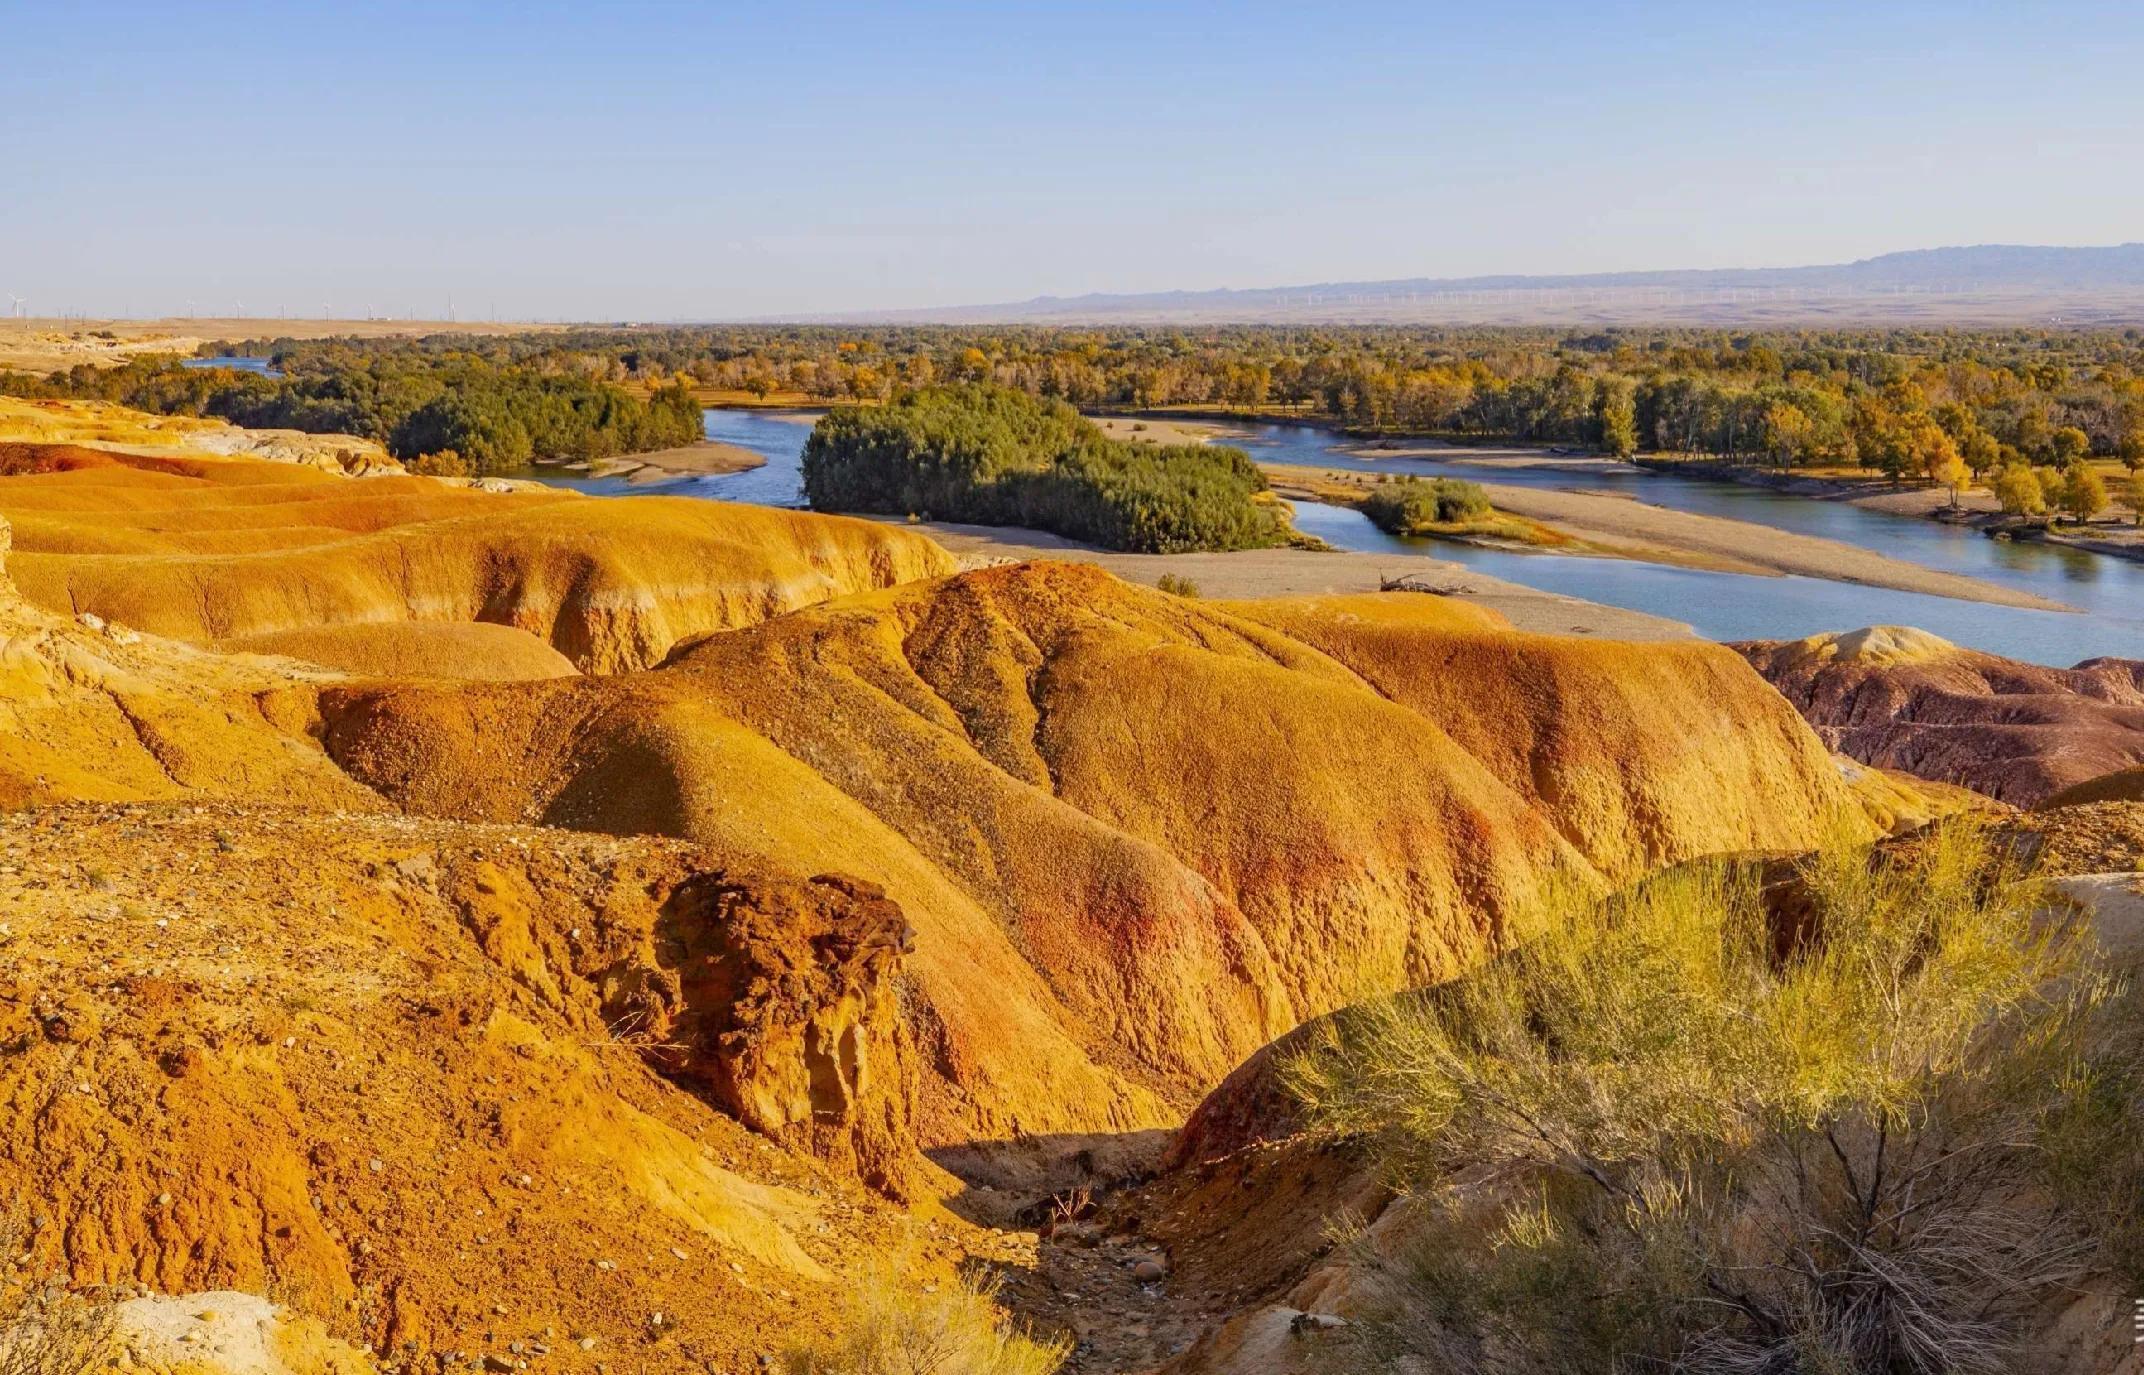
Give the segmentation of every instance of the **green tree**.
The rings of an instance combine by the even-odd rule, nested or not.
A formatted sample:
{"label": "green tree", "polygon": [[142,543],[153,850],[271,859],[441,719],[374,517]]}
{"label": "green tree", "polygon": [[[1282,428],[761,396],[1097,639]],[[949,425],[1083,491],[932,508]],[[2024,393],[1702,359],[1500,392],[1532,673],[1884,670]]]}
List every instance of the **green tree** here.
{"label": "green tree", "polygon": [[1985,430],[1975,429],[1965,440],[1961,448],[1961,456],[1976,481],[1986,481],[1988,474],[2001,462],[2001,445]]}
{"label": "green tree", "polygon": [[2090,452],[2090,439],[2082,429],[2072,426],[2055,429],[2051,437],[2050,451],[2057,465],[2066,467],[2071,462],[2085,458]]}
{"label": "green tree", "polygon": [[814,509],[902,514],[927,511],[934,518],[1041,529],[1113,548],[1159,553],[1263,547],[1284,543],[1289,533],[1282,507],[1265,498],[1265,478],[1242,451],[1224,446],[1136,444],[1111,440],[1069,406],[993,385],[962,385],[905,392],[883,407],[839,406],[815,425],[802,456],[805,495]]}
{"label": "green tree", "polygon": [[1619,458],[1628,458],[1637,450],[1638,435],[1634,388],[1627,382],[1601,388],[1598,399],[1602,449]]}

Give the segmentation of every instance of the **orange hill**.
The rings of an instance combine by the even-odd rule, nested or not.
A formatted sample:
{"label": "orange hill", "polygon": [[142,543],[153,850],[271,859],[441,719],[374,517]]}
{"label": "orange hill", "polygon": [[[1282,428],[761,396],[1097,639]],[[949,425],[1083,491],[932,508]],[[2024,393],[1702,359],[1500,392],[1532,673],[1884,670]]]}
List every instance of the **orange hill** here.
{"label": "orange hill", "polygon": [[[954,569],[954,559],[918,533],[879,524],[675,498],[600,501],[542,487],[497,494],[415,477],[340,478],[304,466],[198,457],[147,457],[76,449],[40,458],[32,446],[0,446],[0,470],[22,473],[0,484],[0,513],[15,526],[13,575],[24,596],[37,604],[199,644],[275,648],[302,643],[310,658],[363,671],[396,664],[377,631],[359,632],[346,653],[335,643],[342,627],[396,623],[491,623],[524,633],[588,672],[615,672],[657,663],[678,641],[854,591]],[[521,661],[556,668],[527,646]]]}
{"label": "orange hill", "polygon": [[[1131,587],[1082,565],[1033,563],[908,585],[707,638],[652,675],[513,687],[331,687],[320,696],[326,749],[353,776],[403,807],[434,815],[673,835],[855,873],[887,888],[919,927],[915,978],[945,1093],[926,1112],[931,1140],[1142,1126],[1172,1120],[1245,1055],[1304,1018],[1369,994],[1449,976],[1523,913],[1544,883],[1584,884],[1716,849],[1802,849],[1852,800],[1835,766],[1789,709],[1726,650],[1694,645],[1606,717],[1587,694],[1652,651],[1515,635],[1488,616],[1420,597],[1345,599],[1301,610],[1296,637],[1230,610]],[[1373,655],[1347,638],[1366,614],[1451,679],[1445,703],[1379,692]],[[1525,673],[1542,688],[1494,725],[1447,730],[1470,695],[1486,704]],[[1642,819],[1637,843],[1606,835],[1604,809]],[[1609,750],[1601,720],[1622,721],[1635,746],[1621,757]]]}
{"label": "orange hill", "polygon": [[[1024,564],[953,575],[950,555],[905,529],[710,503],[460,490],[418,478],[335,478],[298,465],[43,455],[0,480],[25,598],[0,579],[0,807],[0,905],[0,1038],[25,1050],[0,1062],[0,1180],[50,1203],[32,1258],[75,1281],[266,1292],[413,1371],[445,1353],[541,1343],[559,1368],[731,1369],[825,1319],[844,1265],[898,1245],[922,1248],[921,1274],[1019,1247],[935,1211],[950,1183],[920,1153],[967,1171],[975,1203],[997,1142],[1070,1157],[1086,1134],[1172,1126],[1237,1064],[1303,1020],[1373,994],[1444,978],[1518,934],[1535,897],[1556,884],[1593,889],[1703,852],[1806,849],[1839,822],[1872,834],[1855,790],[1790,706],[1724,647],[1621,645],[1517,634],[1492,613],[1410,594],[1227,605],[1164,596],[1075,563]],[[888,1196],[942,1227],[910,1231]]]}

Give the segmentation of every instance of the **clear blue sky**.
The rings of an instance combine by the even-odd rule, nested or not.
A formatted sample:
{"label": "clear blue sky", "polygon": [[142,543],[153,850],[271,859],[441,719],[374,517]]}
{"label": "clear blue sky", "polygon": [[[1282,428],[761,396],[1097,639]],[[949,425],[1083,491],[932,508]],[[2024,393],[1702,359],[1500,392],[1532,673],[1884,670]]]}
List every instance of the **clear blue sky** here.
{"label": "clear blue sky", "polygon": [[510,5],[90,3],[0,0],[7,92],[0,99],[0,291],[27,296],[31,313],[228,311],[442,312],[524,318],[704,318],[1006,300],[1044,293],[1274,285],[1333,279],[1823,262],[1957,242],[2110,243],[2144,236],[2144,3],[1714,3],[994,4]]}

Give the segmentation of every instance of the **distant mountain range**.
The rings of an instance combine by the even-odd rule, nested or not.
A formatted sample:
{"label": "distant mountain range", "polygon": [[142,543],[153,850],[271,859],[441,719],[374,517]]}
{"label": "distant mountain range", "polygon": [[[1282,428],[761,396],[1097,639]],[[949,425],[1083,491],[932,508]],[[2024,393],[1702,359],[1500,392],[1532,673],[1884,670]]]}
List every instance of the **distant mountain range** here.
{"label": "distant mountain range", "polygon": [[1807,321],[2144,323],[2144,242],[2107,247],[1988,245],[1903,251],[1844,264],[1778,268],[1671,270],[1562,275],[1506,275],[1325,283],[1269,288],[1043,297],[1013,303],[865,313],[823,318],[892,323],[1192,323],[1314,321],[1369,323],[1511,323]]}

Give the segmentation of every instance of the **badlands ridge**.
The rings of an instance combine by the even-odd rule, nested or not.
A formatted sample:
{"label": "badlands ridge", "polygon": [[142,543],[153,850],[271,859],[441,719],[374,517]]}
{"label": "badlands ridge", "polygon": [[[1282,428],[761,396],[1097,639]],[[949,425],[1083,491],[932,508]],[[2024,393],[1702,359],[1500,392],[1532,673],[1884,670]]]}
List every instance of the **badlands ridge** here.
{"label": "badlands ridge", "polygon": [[[24,1208],[12,1280],[124,1299],[137,1366],[237,1371],[513,1369],[745,1370],[824,1318],[875,1257],[900,1255],[916,1285],[980,1264],[1020,1281],[1068,1263],[1025,1225],[1056,1190],[1161,1169],[1170,1135],[1232,1071],[1301,1023],[1362,999],[1451,977],[1513,939],[1544,892],[1606,888],[1703,854],[1791,852],[1920,820],[1966,795],[1842,762],[1781,694],[1731,648],[1696,642],[1636,645],[1518,632],[1490,611],[1413,593],[1214,603],[1156,593],[1073,561],[972,568],[906,527],[677,498],[614,499],[408,476],[350,444],[298,450],[126,430],[145,418],[46,408],[36,438],[0,445],[0,515],[13,535],[0,602],[0,1173]],[[1295,1281],[1268,1255],[1232,1268],[1160,1219],[1113,1244],[1175,1254],[1174,1327],[1098,1338],[1054,1279],[1030,1312],[1087,1338],[1081,1369],[1157,1366],[1214,1321]],[[1241,1207],[1179,1173],[1154,1186],[1190,1210]],[[258,1351],[194,1314],[255,1307]],[[154,1335],[176,1311],[192,1346]]]}

